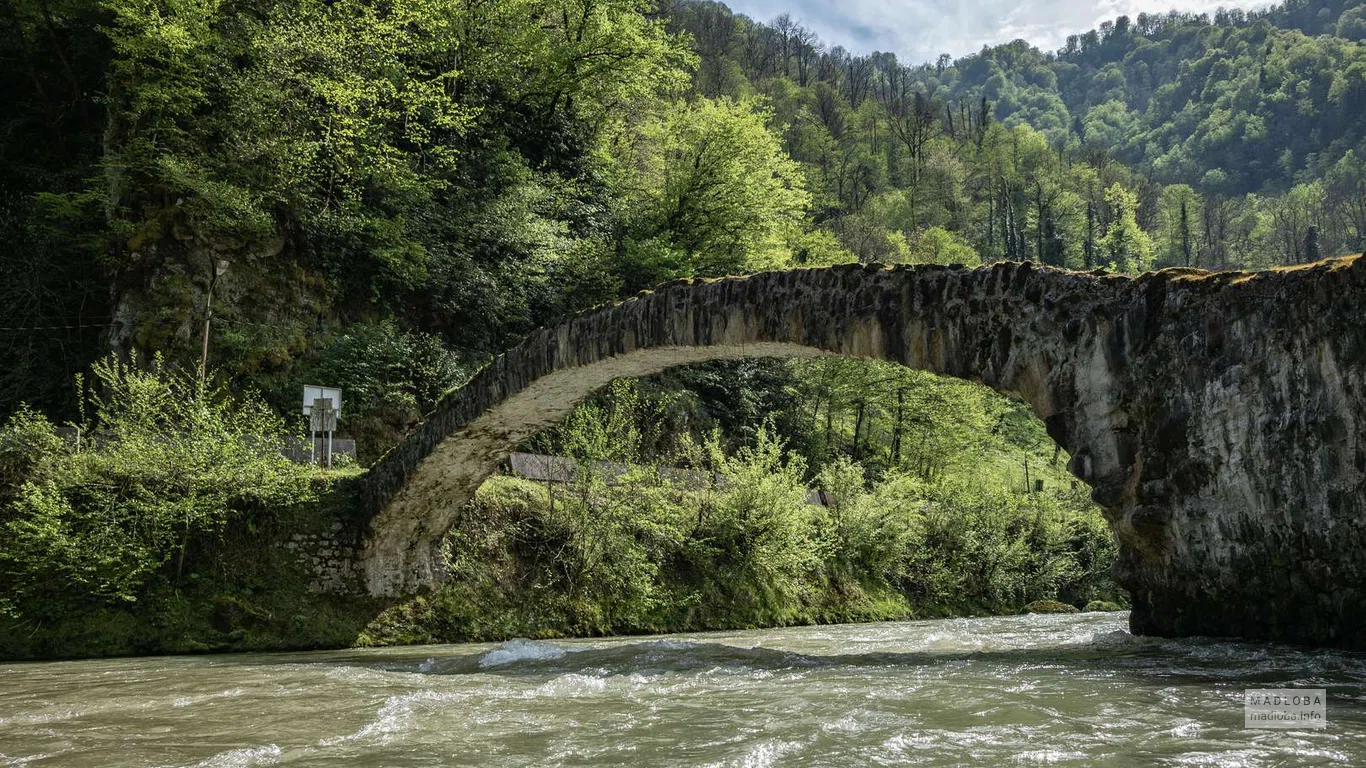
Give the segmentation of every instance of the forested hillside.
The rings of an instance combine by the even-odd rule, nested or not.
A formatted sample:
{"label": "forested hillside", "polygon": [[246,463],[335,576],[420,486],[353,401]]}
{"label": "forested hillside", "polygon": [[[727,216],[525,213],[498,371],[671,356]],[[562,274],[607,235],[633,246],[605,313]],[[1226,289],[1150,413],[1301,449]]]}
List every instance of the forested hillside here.
{"label": "forested hillside", "polygon": [[816,200],[815,218],[862,258],[937,258],[952,241],[985,258],[1030,259],[1060,265],[1138,270],[1171,264],[1215,268],[1293,263],[1360,249],[1366,226],[1366,168],[1363,164],[1360,105],[1366,96],[1366,53],[1361,8],[1297,3],[1259,13],[1221,12],[1213,18],[1179,14],[1126,16],[1071,38],[1061,52],[1042,52],[1019,40],[957,60],[909,66],[889,54],[859,55],[823,48],[813,34],[785,16],[767,27],[733,15],[718,3],[682,5],[679,23],[693,35],[701,59],[696,87],[707,96],[759,93],[772,103],[789,152],[806,166]]}

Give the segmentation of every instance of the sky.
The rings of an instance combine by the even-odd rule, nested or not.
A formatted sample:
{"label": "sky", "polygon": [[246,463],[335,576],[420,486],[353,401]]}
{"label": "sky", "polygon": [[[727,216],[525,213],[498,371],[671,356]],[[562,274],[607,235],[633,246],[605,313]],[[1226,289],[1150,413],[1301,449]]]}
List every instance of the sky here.
{"label": "sky", "polygon": [[944,52],[956,57],[978,51],[984,44],[993,45],[1022,38],[1044,50],[1060,49],[1068,35],[1083,32],[1120,15],[1135,17],[1141,12],[1165,12],[1173,8],[1182,11],[1212,13],[1219,7],[1251,9],[1272,4],[1267,0],[724,0],[731,9],[760,21],[768,21],[785,12],[806,27],[815,31],[827,46],[841,45],[856,55],[875,51],[892,52],[909,65],[931,61]]}

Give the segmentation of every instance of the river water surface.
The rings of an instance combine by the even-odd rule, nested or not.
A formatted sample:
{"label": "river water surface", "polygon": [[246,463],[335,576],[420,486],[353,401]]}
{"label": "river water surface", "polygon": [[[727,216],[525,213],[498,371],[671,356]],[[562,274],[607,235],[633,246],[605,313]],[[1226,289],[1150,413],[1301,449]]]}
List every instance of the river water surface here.
{"label": "river water surface", "polygon": [[[815,627],[644,638],[435,646],[319,653],[178,657],[0,665],[0,765],[123,766],[301,766],[780,765],[1284,765],[1329,764],[1366,765],[1366,655],[1214,641],[1134,638],[1125,631],[1127,615],[1094,613]],[[1328,728],[1302,731],[1245,730],[1242,690],[1252,687],[1328,688]]]}

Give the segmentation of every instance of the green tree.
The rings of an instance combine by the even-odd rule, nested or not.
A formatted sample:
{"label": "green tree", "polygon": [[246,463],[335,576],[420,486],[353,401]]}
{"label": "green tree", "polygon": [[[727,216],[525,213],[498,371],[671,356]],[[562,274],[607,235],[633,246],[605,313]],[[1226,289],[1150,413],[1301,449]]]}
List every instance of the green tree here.
{"label": "green tree", "polygon": [[1154,251],[1151,237],[1139,227],[1136,219],[1137,197],[1117,182],[1105,191],[1105,202],[1108,209],[1110,222],[1099,242],[1099,247],[1108,258],[1110,268],[1117,271],[1135,273],[1144,271],[1153,267]]}
{"label": "green tree", "polygon": [[911,240],[910,249],[911,261],[944,264],[961,264],[971,266],[980,265],[980,257],[960,236],[942,227],[934,226],[916,234]]}
{"label": "green tree", "polygon": [[[1280,251],[1280,263],[1295,264],[1306,262],[1305,246],[1308,230],[1319,222],[1324,206],[1325,191],[1321,182],[1314,182],[1296,185],[1286,194],[1265,199],[1263,205],[1267,218],[1267,233],[1270,239]],[[1316,246],[1318,237],[1316,232]]]}
{"label": "green tree", "polygon": [[1359,42],[1366,41],[1366,6],[1355,6],[1343,11],[1338,20],[1336,27],[1336,36]]}
{"label": "green tree", "polygon": [[1326,178],[1326,192],[1330,207],[1342,223],[1348,252],[1361,252],[1366,249],[1366,164],[1358,153],[1349,150],[1339,162],[1331,169]]}
{"label": "green tree", "polygon": [[1164,187],[1159,198],[1157,237],[1162,262],[1169,265],[1198,266],[1199,257],[1195,226],[1202,216],[1202,203],[1197,193],[1188,185],[1181,184]]}
{"label": "green tree", "polygon": [[742,273],[789,264],[792,245],[803,229],[802,220],[810,201],[799,167],[786,155],[777,136],[766,125],[768,114],[756,105],[723,98],[675,105],[643,128],[638,151],[620,161],[633,175],[622,183],[633,187],[632,196],[639,200],[641,214],[628,247],[634,276],[628,282],[639,287],[676,275],[717,275]]}

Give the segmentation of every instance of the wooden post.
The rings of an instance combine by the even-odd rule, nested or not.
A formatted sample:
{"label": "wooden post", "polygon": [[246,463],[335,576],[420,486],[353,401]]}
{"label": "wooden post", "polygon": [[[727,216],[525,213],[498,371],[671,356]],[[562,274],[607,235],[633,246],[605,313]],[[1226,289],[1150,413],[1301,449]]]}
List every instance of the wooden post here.
{"label": "wooden post", "polygon": [[212,313],[212,301],[217,280],[227,270],[229,263],[226,259],[217,259],[213,265],[207,297],[202,338],[201,359],[199,367],[199,377],[202,384],[206,376],[209,339]]}

